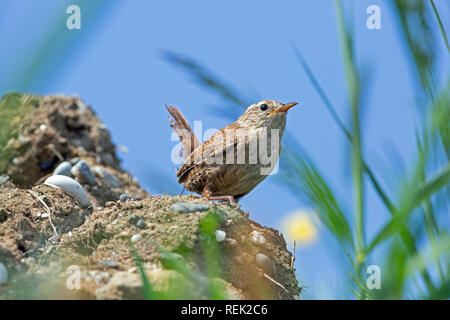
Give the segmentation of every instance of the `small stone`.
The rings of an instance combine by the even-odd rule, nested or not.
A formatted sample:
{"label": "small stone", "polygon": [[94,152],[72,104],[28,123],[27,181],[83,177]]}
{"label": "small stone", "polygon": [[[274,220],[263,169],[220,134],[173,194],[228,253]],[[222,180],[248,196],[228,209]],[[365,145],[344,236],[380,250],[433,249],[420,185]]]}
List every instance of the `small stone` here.
{"label": "small stone", "polygon": [[137,223],[136,222],[136,227],[140,228],[141,229],[145,229],[147,226],[143,220],[144,219],[139,219]]}
{"label": "small stone", "polygon": [[136,234],[131,237],[131,241],[132,243],[136,243],[142,240],[143,238],[141,234]]}
{"label": "small stone", "polygon": [[135,216],[136,215],[131,215],[129,218],[129,222],[134,225],[136,225],[139,220],[140,220],[139,217]]}
{"label": "small stone", "polygon": [[108,267],[114,268],[119,266],[117,265],[119,265],[117,261],[105,260],[100,260],[99,262],[104,265]]}
{"label": "small stone", "polygon": [[265,255],[266,254],[258,253],[255,257],[256,264],[267,274],[270,276],[274,276],[275,274],[275,266],[270,258]]}
{"label": "small stone", "polygon": [[23,258],[19,261],[23,264],[29,265],[35,262],[35,259],[32,257],[25,257]]}
{"label": "small stone", "polygon": [[31,138],[30,137],[26,137],[21,135],[19,135],[18,140],[21,144],[25,144],[31,141]]}
{"label": "small stone", "polygon": [[45,180],[44,184],[54,187],[63,189],[65,191],[76,199],[82,207],[86,207],[89,205],[89,201],[87,193],[79,183],[73,179],[69,177],[61,175],[53,175]]}
{"label": "small stone", "polygon": [[0,263],[0,286],[2,285],[6,285],[8,282],[8,271],[4,264],[2,263]]}
{"label": "small stone", "polygon": [[4,184],[5,183],[9,180],[9,176],[7,174],[4,174],[0,175],[0,185]]}
{"label": "small stone", "polygon": [[70,161],[71,164],[73,165],[77,164],[80,160],[80,158],[76,157],[74,159],[73,157]]}
{"label": "small stone", "polygon": [[205,211],[209,210],[209,206],[207,205],[202,204],[198,204],[183,202],[177,202],[179,203],[172,204],[170,208],[171,211],[181,213],[189,213],[199,211]]}
{"label": "small stone", "polygon": [[130,200],[136,200],[130,196],[126,194],[121,194],[119,198],[120,201],[123,202],[124,202],[129,199]]}
{"label": "small stone", "polygon": [[45,124],[41,124],[39,128],[41,131],[46,131],[47,127]]}
{"label": "small stone", "polygon": [[252,241],[253,242],[257,244],[264,244],[266,240],[261,232],[254,230],[256,231],[254,231],[250,233],[250,237]]}
{"label": "small stone", "polygon": [[16,156],[16,158],[13,158],[12,162],[14,165],[18,165],[19,164],[19,160]]}
{"label": "small stone", "polygon": [[226,232],[225,232],[221,230],[216,230],[215,232],[216,240],[219,242],[221,242],[225,240],[226,236]]}
{"label": "small stone", "polygon": [[77,178],[78,181],[83,184],[96,185],[96,181],[94,176],[88,164],[84,160],[80,160],[76,165],[72,167],[71,172],[73,176]]}
{"label": "small stone", "polygon": [[70,177],[72,176],[71,172],[72,166],[70,162],[66,161],[64,161],[57,166],[53,172],[53,175],[62,175]]}
{"label": "small stone", "polygon": [[112,155],[108,153],[103,153],[101,154],[96,156],[96,161],[99,163],[104,164],[108,166],[114,166],[115,161]]}
{"label": "small stone", "polygon": [[110,187],[117,188],[121,186],[121,182],[120,181],[117,177],[104,168],[99,166],[95,166],[92,170],[93,173],[100,178],[110,186]]}
{"label": "small stone", "polygon": [[126,272],[130,273],[134,273],[138,270],[137,267],[133,267],[131,268]]}

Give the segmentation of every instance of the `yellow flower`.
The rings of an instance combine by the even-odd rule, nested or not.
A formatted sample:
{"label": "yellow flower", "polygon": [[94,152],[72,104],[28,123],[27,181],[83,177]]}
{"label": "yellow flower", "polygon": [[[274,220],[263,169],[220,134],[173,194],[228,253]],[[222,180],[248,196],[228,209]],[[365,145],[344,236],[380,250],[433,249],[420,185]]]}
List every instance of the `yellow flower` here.
{"label": "yellow flower", "polygon": [[315,242],[317,238],[317,229],[315,223],[311,217],[311,213],[304,210],[300,210],[294,212],[283,219],[282,225],[284,233],[288,239],[288,241],[296,240],[299,245],[307,246]]}

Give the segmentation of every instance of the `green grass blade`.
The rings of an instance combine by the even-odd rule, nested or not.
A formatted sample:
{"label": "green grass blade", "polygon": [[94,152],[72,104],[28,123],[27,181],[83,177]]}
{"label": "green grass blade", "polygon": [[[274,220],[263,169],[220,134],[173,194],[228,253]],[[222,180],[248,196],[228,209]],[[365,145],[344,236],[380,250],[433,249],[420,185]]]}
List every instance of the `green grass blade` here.
{"label": "green grass blade", "polygon": [[[437,246],[437,241],[436,237],[439,232],[432,203],[429,197],[424,199],[423,207],[425,226],[426,232],[432,246],[435,247]],[[426,153],[428,153],[424,149],[421,141],[419,137],[418,129],[416,127],[416,143],[419,154],[420,160],[421,158],[421,163],[425,163]],[[438,273],[441,283],[445,282],[444,281],[444,274],[441,266],[439,256],[435,261]],[[423,164],[420,171],[420,182],[423,183],[426,179],[425,167]],[[428,145],[426,138],[425,140],[426,145]]]}
{"label": "green grass blade", "polygon": [[317,80],[308,64],[297,48],[293,45],[293,50],[295,54],[298,61],[305,72],[312,85],[319,95],[325,106],[328,111],[338,126],[344,133],[351,142],[352,136],[349,130],[344,125],[328,97]]}
{"label": "green grass blade", "polygon": [[429,263],[438,259],[442,257],[446,258],[447,266],[448,266],[450,250],[450,236],[446,235],[445,237],[441,237],[435,245],[431,244],[419,253],[419,252],[410,258],[406,265],[406,272],[412,275],[416,272],[420,272],[424,271]]}
{"label": "green grass blade", "polygon": [[433,300],[446,300],[450,299],[450,280],[448,277],[445,282],[433,292],[428,296],[428,299]]}
{"label": "green grass blade", "polygon": [[150,281],[149,281],[144,268],[143,264],[143,260],[134,246],[130,246],[130,251],[135,261],[135,263],[139,271],[140,277],[141,277],[142,285],[143,298],[146,300],[154,300],[158,299],[157,295],[153,290]]}
{"label": "green grass blade", "polygon": [[297,195],[301,195],[316,208],[319,218],[336,238],[341,243],[345,246],[352,245],[353,243],[350,226],[331,189],[308,156],[301,151],[301,147],[292,139],[287,139],[289,142],[282,155],[283,160],[280,162],[282,167],[279,179],[283,182]]}
{"label": "green grass blade", "polygon": [[378,233],[368,247],[367,251],[369,252],[379,244],[390,237],[403,228],[412,210],[433,194],[449,184],[450,180],[450,164],[446,164],[440,172],[426,182],[423,183],[413,191],[399,208],[397,214],[391,218],[391,219]]}
{"label": "green grass blade", "polygon": [[441,141],[448,160],[450,159],[450,121],[447,119],[450,119],[450,81],[448,81],[446,86],[433,102],[431,113],[431,122],[432,130],[438,132],[440,136]]}
{"label": "green grass blade", "polygon": [[35,95],[14,93],[8,93],[3,96],[0,101],[0,175],[6,171],[7,167],[14,156],[11,150],[8,146],[9,141],[14,138],[17,138],[21,131],[25,126],[32,119],[34,110],[39,106],[39,97]]}
{"label": "green grass blade", "polygon": [[182,262],[172,256],[168,251],[161,250],[160,257],[162,265],[167,269],[176,271],[185,277],[190,281],[197,286],[199,290],[203,291],[207,294],[209,299],[222,300],[228,299],[227,298],[220,287],[215,284],[212,278],[205,277],[197,272],[190,269]]}
{"label": "green grass blade", "polygon": [[224,99],[241,108],[245,107],[247,104],[247,102],[240,98],[238,93],[232,88],[223,82],[215,75],[214,75],[209,71],[193,59],[181,55],[170,51],[163,51],[163,58],[170,63],[180,67],[184,70],[191,74],[198,83],[213,91]]}
{"label": "green grass blade", "polygon": [[[352,35],[348,30],[348,26],[344,18],[340,1],[336,1],[337,5],[338,18],[341,41],[341,45],[344,59],[347,81],[347,85],[350,97],[353,132],[351,159],[352,157],[352,170],[355,206],[355,238],[357,254],[356,259],[357,263],[363,264],[365,259],[365,242],[364,219],[364,198],[363,171],[362,150],[360,128],[359,106],[360,94],[360,80],[356,65],[354,54],[353,39]],[[358,274],[362,270],[357,270]]]}
{"label": "green grass blade", "polygon": [[437,9],[433,0],[430,0],[435,16],[438,22],[441,33],[448,51],[450,52],[450,48],[446,32],[444,27]]}
{"label": "green grass blade", "polygon": [[[346,127],[335,110],[336,110],[323,89],[306,61],[297,48],[294,45],[293,48],[294,52],[300,64],[325,106],[338,126],[344,133],[351,143],[353,138],[351,133]],[[392,214],[396,210],[394,205],[385,192],[378,181],[373,172],[363,158],[363,164],[364,170],[367,174],[372,184],[385,205]]]}
{"label": "green grass blade", "polygon": [[432,67],[434,61],[435,49],[434,38],[427,21],[427,14],[424,0],[394,0],[392,3],[400,24],[401,30],[408,46],[409,52],[412,56],[419,81],[425,94],[432,98],[434,88],[431,75]]}

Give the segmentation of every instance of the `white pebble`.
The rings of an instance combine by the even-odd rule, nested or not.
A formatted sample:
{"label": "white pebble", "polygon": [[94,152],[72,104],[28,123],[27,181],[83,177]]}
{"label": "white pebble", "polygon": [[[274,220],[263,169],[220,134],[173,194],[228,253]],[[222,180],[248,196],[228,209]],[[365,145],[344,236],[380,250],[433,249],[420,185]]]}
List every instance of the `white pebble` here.
{"label": "white pebble", "polygon": [[226,236],[226,232],[225,232],[221,230],[216,230],[215,232],[216,240],[219,242],[221,242],[225,240]]}
{"label": "white pebble", "polygon": [[0,185],[4,184],[5,183],[9,180],[9,176],[5,174],[1,174],[3,175],[0,175]]}
{"label": "white pebble", "polygon": [[3,285],[7,284],[8,280],[8,272],[6,268],[3,263],[0,263],[0,286]]}
{"label": "white pebble", "polygon": [[266,254],[259,253],[255,255],[255,260],[258,266],[264,270],[265,272],[271,276],[273,276],[276,272],[275,266],[270,258],[265,255]]}
{"label": "white pebble", "polygon": [[265,239],[261,232],[259,232],[255,230],[256,231],[251,232],[250,235],[252,242],[256,243],[257,244],[264,244],[266,240]]}
{"label": "white pebble", "polygon": [[132,243],[136,243],[142,240],[143,238],[141,234],[136,234],[131,237],[131,241]]}
{"label": "white pebble", "polygon": [[44,124],[41,124],[39,128],[41,131],[45,131],[47,128],[48,127]]}
{"label": "white pebble", "polygon": [[72,167],[71,163],[67,161],[63,161],[57,166],[53,172],[53,175],[63,175],[71,177],[71,171]]}
{"label": "white pebble", "polygon": [[86,192],[83,188],[78,182],[71,178],[66,176],[60,175],[53,175],[45,180],[44,184],[54,187],[63,189],[65,191],[76,199],[82,207],[87,207],[89,204],[89,200]]}
{"label": "white pebble", "polygon": [[170,210],[174,212],[183,213],[189,213],[199,211],[207,211],[209,208],[209,206],[204,204],[199,204],[184,202],[179,202],[171,205]]}
{"label": "white pebble", "polygon": [[30,141],[32,140],[28,137],[24,137],[26,136],[19,135],[18,139],[21,144],[24,144],[29,142]]}

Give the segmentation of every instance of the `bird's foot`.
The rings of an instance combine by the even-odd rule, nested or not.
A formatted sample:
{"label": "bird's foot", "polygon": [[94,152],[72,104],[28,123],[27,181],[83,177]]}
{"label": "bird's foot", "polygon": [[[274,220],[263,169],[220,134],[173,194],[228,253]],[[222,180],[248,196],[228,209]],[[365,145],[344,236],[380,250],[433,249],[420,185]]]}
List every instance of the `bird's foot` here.
{"label": "bird's foot", "polygon": [[202,198],[209,200],[225,201],[229,203],[231,205],[235,207],[239,208],[239,206],[236,202],[233,196],[229,195],[230,196],[214,196],[210,195],[212,194],[208,189],[204,189],[202,193]]}
{"label": "bird's foot", "polygon": [[225,201],[229,203],[231,205],[237,207],[235,206],[239,206],[236,202],[233,196],[211,196],[207,199],[211,200],[224,201]]}

